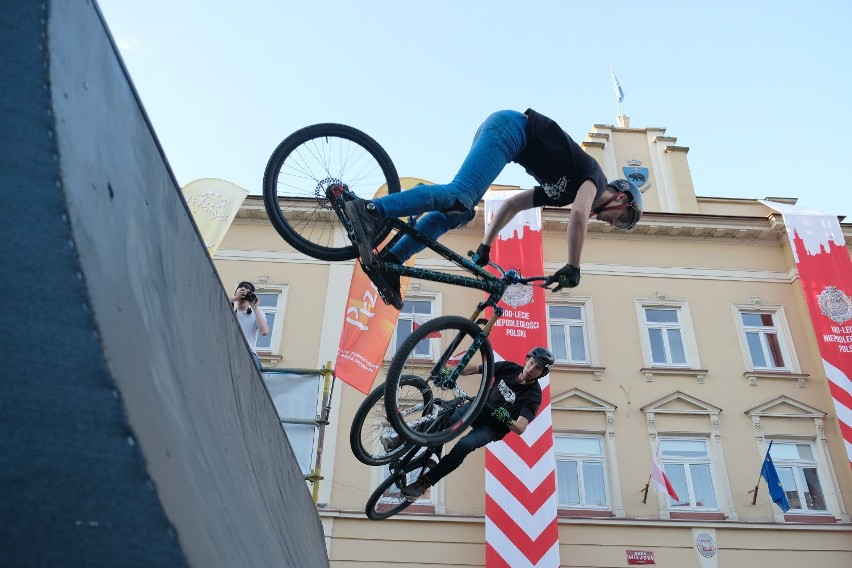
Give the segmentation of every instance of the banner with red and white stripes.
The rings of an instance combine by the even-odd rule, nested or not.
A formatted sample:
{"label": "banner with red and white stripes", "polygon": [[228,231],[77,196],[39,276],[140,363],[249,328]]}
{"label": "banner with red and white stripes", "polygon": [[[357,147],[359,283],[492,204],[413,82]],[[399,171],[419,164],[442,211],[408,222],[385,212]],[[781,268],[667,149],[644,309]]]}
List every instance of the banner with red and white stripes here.
{"label": "banner with red and white stripes", "polygon": [[[554,568],[560,566],[557,518],[557,500],[549,376],[540,380],[542,403],[537,416],[520,437],[512,432],[501,441],[486,446],[486,566],[490,568],[502,567],[521,568],[529,567]],[[510,288],[500,303],[505,312],[489,336],[497,358],[523,364],[527,353],[535,346],[547,346],[545,291],[542,287],[517,285]],[[520,212],[501,232],[492,247],[491,259],[504,268],[519,270],[523,277],[543,274],[543,261],[540,208]],[[511,191],[489,191],[485,197],[486,227],[503,201],[516,193]]]}
{"label": "banner with red and white stripes", "polygon": [[841,432],[845,442],[847,457],[852,466],[852,367],[852,261],[837,217],[798,207],[764,201],[766,205],[782,212],[823,363]]}

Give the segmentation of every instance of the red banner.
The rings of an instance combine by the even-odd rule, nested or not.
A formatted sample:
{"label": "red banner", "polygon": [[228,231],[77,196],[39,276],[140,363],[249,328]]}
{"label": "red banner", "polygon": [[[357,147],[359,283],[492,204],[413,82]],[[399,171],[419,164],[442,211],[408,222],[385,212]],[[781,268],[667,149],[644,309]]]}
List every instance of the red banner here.
{"label": "red banner", "polygon": [[852,261],[837,217],[810,210],[769,202],[763,203],[782,212],[814,329],[840,428],[845,442],[847,457],[852,466],[852,367]]}
{"label": "red banner", "polygon": [[[555,568],[560,565],[557,518],[557,504],[549,377],[541,378],[542,403],[537,416],[521,436],[510,432],[502,441],[489,444],[486,449],[486,567],[498,566]],[[547,346],[545,290],[541,287],[516,285],[509,288],[499,305],[506,310],[489,335],[497,360],[507,360],[523,364],[527,353],[535,346]],[[543,256],[540,209],[534,208],[520,213],[502,230],[492,247],[491,258],[505,269],[517,269],[524,277],[543,274]],[[489,191],[485,197],[486,230],[490,220],[503,201],[516,193],[512,191]]]}
{"label": "red banner", "polygon": [[[350,286],[337,358],[335,365],[335,376],[365,394],[369,393],[380,369],[398,319],[399,313],[394,307],[386,304],[381,299],[375,286],[361,268],[360,263],[356,261]],[[431,185],[433,183],[417,178],[400,178],[402,189],[410,188],[421,184]],[[401,294],[404,299],[409,277],[403,277],[400,282]],[[376,192],[377,197],[388,193],[385,185]],[[414,265],[414,256],[405,264]]]}

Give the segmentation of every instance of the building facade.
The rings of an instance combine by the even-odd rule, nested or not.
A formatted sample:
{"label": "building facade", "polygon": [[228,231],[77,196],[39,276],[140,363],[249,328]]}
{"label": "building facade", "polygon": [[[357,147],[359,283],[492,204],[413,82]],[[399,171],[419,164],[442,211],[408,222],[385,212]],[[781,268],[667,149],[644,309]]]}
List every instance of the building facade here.
{"label": "building facade", "polygon": [[[552,413],[559,503],[560,558],[563,566],[628,566],[629,551],[663,566],[796,566],[815,561],[825,568],[852,564],[852,475],[782,216],[757,199],[696,197],[685,148],[661,128],[627,128],[596,124],[582,145],[597,159],[609,179],[630,176],[643,190],[647,211],[636,229],[623,233],[591,220],[582,260],[582,282],[577,288],[547,294],[548,340],[558,362],[551,374]],[[351,420],[364,395],[338,381],[332,394],[330,424],[324,432],[318,507],[324,526],[332,566],[484,566],[484,451],[476,452],[407,511],[387,521],[371,522],[364,514],[365,502],[387,472],[363,465],[352,456],[348,441]],[[258,349],[265,367],[316,368],[335,361],[353,264],[320,262],[292,250],[271,227],[259,197],[248,197],[213,261],[227,290],[243,279],[255,281],[271,323],[271,334]],[[477,291],[412,280],[387,360],[418,316],[468,315],[481,297]],[[568,209],[547,208],[542,211],[545,273],[551,274],[566,262]],[[772,502],[760,472],[768,443],[792,509],[785,514]],[[475,250],[484,232],[481,212],[467,227],[446,234],[441,241],[456,251]],[[679,496],[677,501],[646,486],[655,452]],[[425,250],[416,258],[419,265],[454,271],[443,259]],[[841,224],[848,248],[852,247],[852,224]],[[789,205],[796,200],[768,197]]]}

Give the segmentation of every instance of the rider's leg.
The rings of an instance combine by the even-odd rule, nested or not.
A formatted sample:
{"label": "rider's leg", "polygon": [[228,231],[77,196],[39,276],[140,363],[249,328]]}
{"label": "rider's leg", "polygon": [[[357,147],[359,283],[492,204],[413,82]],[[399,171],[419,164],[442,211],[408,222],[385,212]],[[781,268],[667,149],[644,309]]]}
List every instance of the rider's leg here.
{"label": "rider's leg", "polygon": [[376,210],[381,217],[404,217],[434,211],[462,212],[471,210],[480,200],[488,188],[508,163],[513,160],[526,144],[526,115],[515,111],[498,111],[489,116],[480,127],[475,136],[471,149],[452,182],[444,185],[424,185],[373,200]]}
{"label": "rider's leg", "polygon": [[[457,228],[466,224],[475,217],[475,211],[471,209],[463,212],[455,213],[431,212],[420,218],[414,227],[435,240],[449,230]],[[404,235],[396,245],[390,251],[395,261],[401,263],[425,248],[424,244],[408,235]]]}
{"label": "rider's leg", "polygon": [[472,430],[459,439],[453,448],[446,456],[442,457],[438,463],[427,472],[422,474],[415,482],[401,489],[401,493],[408,499],[413,501],[420,496],[441,479],[459,467],[470,453],[487,444],[502,437],[502,434],[495,431],[489,426],[475,420]]}
{"label": "rider's leg", "polygon": [[[489,116],[476,133],[471,149],[452,182],[444,185],[424,185],[369,201],[357,200],[346,202],[345,207],[359,241],[359,253],[365,262],[373,262],[372,245],[380,219],[390,217],[404,217],[437,211],[448,213],[465,213],[472,218],[472,211],[490,185],[509,162],[513,160],[526,145],[526,116],[515,111],[499,111]],[[448,219],[436,225],[432,235],[435,239],[451,227]]]}
{"label": "rider's leg", "polygon": [[440,460],[437,466],[428,473],[429,482],[433,485],[441,479],[459,467],[470,453],[478,449],[499,438],[499,434],[487,425],[474,422],[474,426],[467,434],[460,438],[450,452]]}

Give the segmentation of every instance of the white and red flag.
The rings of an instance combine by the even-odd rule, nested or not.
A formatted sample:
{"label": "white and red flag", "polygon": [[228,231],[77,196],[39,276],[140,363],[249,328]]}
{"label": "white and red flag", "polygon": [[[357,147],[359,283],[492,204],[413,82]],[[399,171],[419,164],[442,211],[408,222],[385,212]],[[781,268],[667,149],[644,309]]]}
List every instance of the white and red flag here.
{"label": "white and red flag", "polygon": [[[414,313],[412,319],[412,332],[432,318],[433,317],[427,314],[422,314]],[[428,335],[424,338],[437,338],[441,337],[441,333],[438,331],[434,331]]]}
{"label": "white and red flag", "polygon": [[[542,401],[538,414],[521,436],[510,432],[502,441],[490,443],[486,448],[486,567],[491,568],[501,567],[524,568],[557,568],[560,564],[557,516],[558,498],[556,483],[551,410],[550,376],[540,379]],[[542,287],[516,285],[507,290],[500,305],[506,310],[489,335],[497,360],[507,360],[523,364],[527,353],[535,346],[547,346],[545,297]],[[491,258],[505,269],[516,269],[525,277],[543,274],[543,257],[540,208],[520,212],[501,232],[492,246]],[[485,196],[486,230],[490,220],[503,201],[517,192],[511,191],[488,191]]]}
{"label": "white and red flag", "polygon": [[680,501],[676,492],[665,473],[663,468],[658,458],[659,448],[658,446],[658,451],[652,458],[652,464],[650,476],[654,483],[656,491],[660,493],[666,493],[676,502]]}

